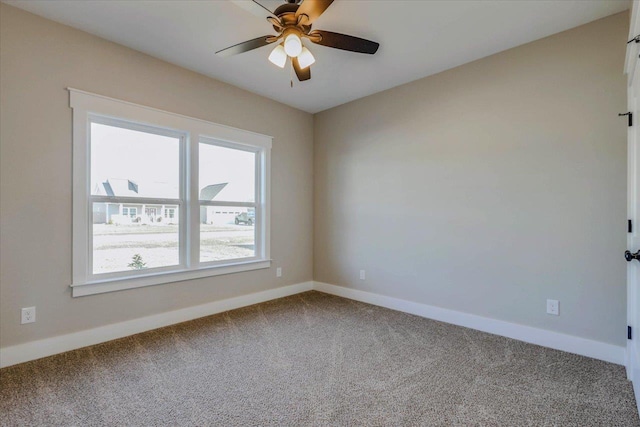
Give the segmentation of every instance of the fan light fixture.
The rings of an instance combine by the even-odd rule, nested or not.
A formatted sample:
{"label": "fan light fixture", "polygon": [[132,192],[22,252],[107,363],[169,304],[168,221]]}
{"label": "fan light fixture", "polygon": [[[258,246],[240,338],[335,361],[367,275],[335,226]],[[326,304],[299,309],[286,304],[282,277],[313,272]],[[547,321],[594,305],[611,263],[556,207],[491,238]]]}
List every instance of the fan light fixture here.
{"label": "fan light fixture", "polygon": [[271,53],[268,58],[270,62],[279,67],[284,68],[287,59],[287,55],[283,46],[279,43]]}
{"label": "fan light fixture", "polygon": [[311,52],[305,47],[302,47],[301,53],[299,54],[298,58],[298,62],[300,66],[301,69],[304,69],[315,63],[315,59]]}
{"label": "fan light fixture", "polygon": [[302,43],[299,37],[295,34],[289,34],[285,39],[284,45],[284,49],[287,55],[291,57],[298,57],[302,50]]}
{"label": "fan light fixture", "polygon": [[[273,43],[275,47],[268,56],[269,61],[280,68],[284,68],[289,61],[292,69],[300,82],[307,81],[311,78],[311,65],[317,61],[311,52],[303,45],[302,38],[308,43],[312,43],[331,48],[371,55],[376,53],[379,47],[379,43],[353,36],[328,31],[312,29],[315,20],[322,15],[335,0],[287,0],[273,11],[261,4],[261,0],[228,0],[254,14],[271,25],[276,34],[269,34],[239,43],[217,51],[216,55],[229,56],[243,53],[269,45]],[[290,85],[293,87],[293,78]]]}

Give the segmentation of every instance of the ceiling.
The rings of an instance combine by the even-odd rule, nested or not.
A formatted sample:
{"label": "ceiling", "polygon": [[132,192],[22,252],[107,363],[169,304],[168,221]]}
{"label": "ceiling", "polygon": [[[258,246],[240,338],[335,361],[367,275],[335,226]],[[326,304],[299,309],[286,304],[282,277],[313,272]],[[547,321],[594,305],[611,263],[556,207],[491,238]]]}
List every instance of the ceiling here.
{"label": "ceiling", "polygon": [[[294,81],[294,87],[290,88],[291,70],[278,68],[266,60],[272,47],[268,46],[228,58],[214,56],[215,51],[252,38],[274,33],[267,23],[229,1],[175,0],[146,1],[68,0],[2,0],[6,3],[71,26],[305,111],[314,113],[511,48],[628,9],[631,3],[627,0],[549,0],[515,1],[472,0],[466,1],[337,0],[314,24],[314,28],[349,34],[379,42],[381,47],[374,56],[342,51],[308,43],[317,61],[312,67],[312,79],[306,82]],[[273,11],[283,1],[263,0],[262,4]]]}

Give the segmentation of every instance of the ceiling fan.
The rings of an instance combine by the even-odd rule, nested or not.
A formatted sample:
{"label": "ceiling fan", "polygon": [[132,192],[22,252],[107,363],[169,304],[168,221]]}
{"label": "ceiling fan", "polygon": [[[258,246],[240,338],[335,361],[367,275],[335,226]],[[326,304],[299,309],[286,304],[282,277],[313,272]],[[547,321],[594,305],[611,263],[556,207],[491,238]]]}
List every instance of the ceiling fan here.
{"label": "ceiling fan", "polygon": [[312,30],[313,23],[335,0],[288,0],[272,12],[255,0],[231,0],[236,4],[254,14],[267,20],[278,34],[263,36],[234,45],[216,52],[217,55],[229,56],[245,52],[277,42],[276,46],[268,57],[269,61],[283,69],[289,56],[293,68],[299,80],[303,81],[311,79],[310,67],[316,60],[302,42],[303,38],[317,44],[338,49],[368,54],[375,54],[379,47],[379,43],[348,35],[320,30]]}

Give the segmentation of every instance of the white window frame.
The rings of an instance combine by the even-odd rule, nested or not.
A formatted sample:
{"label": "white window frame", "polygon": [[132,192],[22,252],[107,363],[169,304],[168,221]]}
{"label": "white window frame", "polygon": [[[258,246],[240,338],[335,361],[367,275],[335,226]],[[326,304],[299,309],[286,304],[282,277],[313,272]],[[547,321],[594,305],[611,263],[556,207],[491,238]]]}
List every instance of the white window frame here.
{"label": "white window frame", "polygon": [[[72,293],[74,297],[161,284],[259,269],[270,268],[270,162],[272,137],[127,102],[75,89],[69,87],[70,105],[73,110],[73,238]],[[160,130],[171,136],[179,135],[181,139],[180,158],[180,194],[177,208],[180,219],[179,233],[180,263],[175,266],[94,275],[92,267],[92,203],[101,198],[91,195],[90,174],[90,123],[97,118],[99,122],[128,123],[133,127],[153,129],[154,133]],[[198,151],[201,140],[217,145],[256,153],[256,192],[255,207],[255,226],[256,234],[255,257],[200,263],[200,212]],[[170,200],[157,200],[164,203]]]}
{"label": "white window frame", "polygon": [[[262,170],[264,166],[261,161],[261,153],[259,147],[254,147],[240,146],[237,144],[219,140],[204,136],[199,137],[199,144],[207,144],[225,148],[235,149],[255,154],[255,193],[254,198],[255,202],[239,202],[224,200],[207,201],[199,200],[199,206],[202,207],[247,208],[252,208],[258,211],[261,203],[261,182]],[[239,262],[243,260],[249,261],[259,259],[264,247],[263,236],[258,231],[258,224],[262,223],[257,218],[255,219],[256,231],[254,237],[255,257],[237,259],[216,261],[200,261],[201,265],[205,265],[214,266],[231,262]],[[232,211],[223,211],[222,214],[236,214]]]}

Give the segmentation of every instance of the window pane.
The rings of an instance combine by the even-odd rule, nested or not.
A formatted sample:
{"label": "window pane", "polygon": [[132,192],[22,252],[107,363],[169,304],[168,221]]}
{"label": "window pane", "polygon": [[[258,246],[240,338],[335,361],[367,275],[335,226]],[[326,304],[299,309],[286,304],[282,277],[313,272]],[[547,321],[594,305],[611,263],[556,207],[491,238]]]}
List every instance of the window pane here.
{"label": "window pane", "polygon": [[207,144],[201,142],[199,146],[199,180],[200,200],[207,201],[214,200],[240,202],[255,202],[255,153]]}
{"label": "window pane", "polygon": [[[151,205],[141,204],[93,203],[93,274],[98,274],[155,268],[179,265],[179,236],[178,232],[179,210],[177,205]],[[169,216],[173,210],[173,219]],[[163,215],[166,211],[168,216]]]}
{"label": "window pane", "polygon": [[91,123],[91,194],[105,196],[162,198],[179,199],[179,160],[180,138],[165,136],[97,123]]}
{"label": "window pane", "polygon": [[200,262],[206,262],[251,257],[255,257],[255,208],[249,208],[210,206],[200,206],[201,221],[200,230]]}

